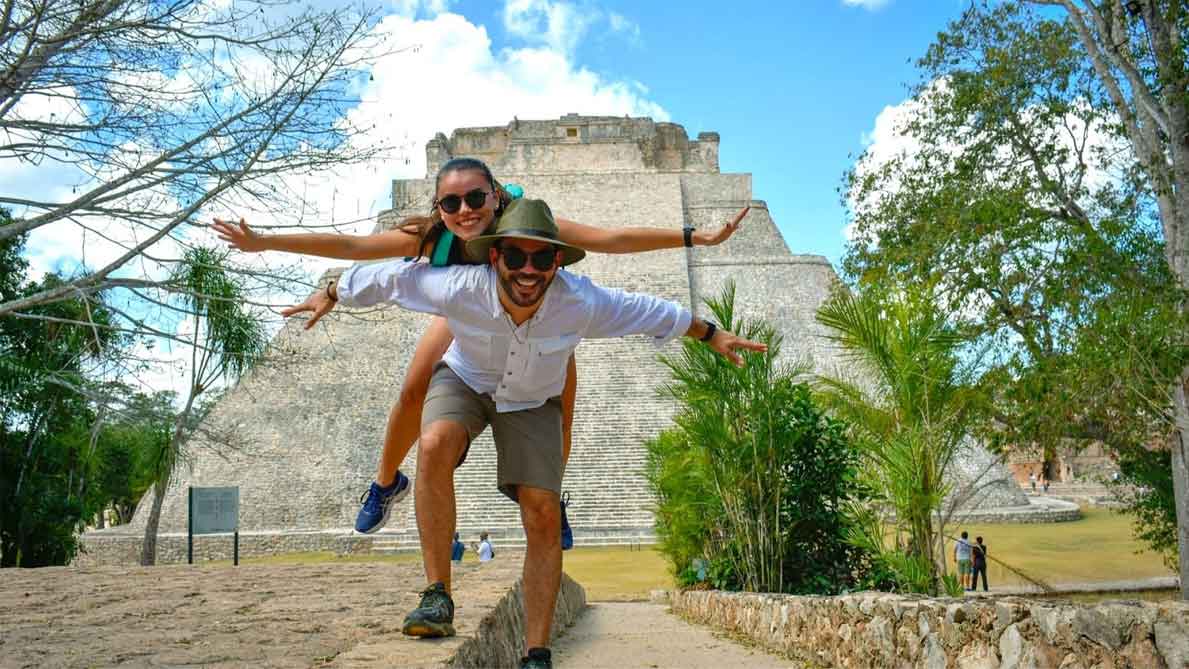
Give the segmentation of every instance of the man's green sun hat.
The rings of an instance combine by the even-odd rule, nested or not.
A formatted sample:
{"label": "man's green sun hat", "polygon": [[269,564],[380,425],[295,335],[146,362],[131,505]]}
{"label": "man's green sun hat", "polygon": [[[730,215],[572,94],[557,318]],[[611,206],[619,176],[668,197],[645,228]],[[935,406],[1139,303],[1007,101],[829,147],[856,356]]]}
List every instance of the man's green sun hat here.
{"label": "man's green sun hat", "polygon": [[586,255],[584,250],[560,241],[557,227],[550,209],[544,201],[535,199],[516,199],[506,206],[492,233],[478,237],[468,241],[465,248],[467,255],[474,259],[486,261],[489,250],[498,238],[513,238],[537,240],[555,245],[562,253],[562,266],[568,266],[578,262]]}

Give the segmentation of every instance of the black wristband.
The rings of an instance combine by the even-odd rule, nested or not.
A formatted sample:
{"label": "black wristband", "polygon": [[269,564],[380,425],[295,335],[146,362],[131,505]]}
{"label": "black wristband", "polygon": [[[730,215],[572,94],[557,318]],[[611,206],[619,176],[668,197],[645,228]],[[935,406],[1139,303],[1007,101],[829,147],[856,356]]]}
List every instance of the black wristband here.
{"label": "black wristband", "polygon": [[683,228],[684,242],[684,247],[693,247],[692,236],[693,231],[694,233],[695,228],[691,226],[687,226]]}
{"label": "black wristband", "polygon": [[698,341],[705,342],[709,342],[713,337],[716,332],[717,328],[716,324],[713,322],[708,320],[704,320],[707,326],[707,330],[706,334],[701,337]]}
{"label": "black wristband", "polygon": [[333,302],[337,302],[338,300],[336,296],[331,293],[331,287],[336,284],[336,280],[331,280],[327,285],[325,290],[328,298]]}

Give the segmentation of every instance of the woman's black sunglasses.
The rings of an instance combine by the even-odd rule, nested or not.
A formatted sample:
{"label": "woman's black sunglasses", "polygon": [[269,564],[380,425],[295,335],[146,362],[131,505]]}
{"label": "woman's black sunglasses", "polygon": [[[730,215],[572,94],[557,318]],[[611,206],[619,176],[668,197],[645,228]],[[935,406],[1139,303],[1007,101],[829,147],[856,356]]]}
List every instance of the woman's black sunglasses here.
{"label": "woman's black sunglasses", "polygon": [[454,214],[459,211],[464,200],[470,209],[475,210],[480,209],[485,204],[487,197],[492,191],[485,190],[477,188],[468,192],[461,196],[456,194],[448,195],[436,201],[436,205],[444,212],[450,214]]}
{"label": "woman's black sunglasses", "polygon": [[522,269],[529,261],[537,271],[545,272],[553,268],[557,252],[554,247],[550,247],[536,251],[530,254],[519,248],[511,246],[505,247],[500,246],[499,251],[503,255],[505,267],[513,271]]}

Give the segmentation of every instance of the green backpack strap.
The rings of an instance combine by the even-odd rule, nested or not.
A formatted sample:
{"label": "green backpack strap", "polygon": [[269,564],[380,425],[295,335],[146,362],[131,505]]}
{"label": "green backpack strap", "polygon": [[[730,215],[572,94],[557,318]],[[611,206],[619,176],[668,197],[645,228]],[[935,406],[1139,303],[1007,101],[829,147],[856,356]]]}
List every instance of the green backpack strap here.
{"label": "green backpack strap", "polygon": [[431,265],[435,267],[443,267],[449,265],[450,250],[454,242],[455,236],[448,230],[444,230],[435,244],[433,253],[431,259]]}

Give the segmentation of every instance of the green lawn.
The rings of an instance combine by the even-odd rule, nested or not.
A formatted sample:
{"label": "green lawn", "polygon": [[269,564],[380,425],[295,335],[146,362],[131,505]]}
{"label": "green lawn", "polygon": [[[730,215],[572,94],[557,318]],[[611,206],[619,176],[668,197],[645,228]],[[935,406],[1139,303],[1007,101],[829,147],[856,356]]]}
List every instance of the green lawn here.
{"label": "green lawn", "polygon": [[[954,525],[946,529],[955,536],[964,528],[973,537],[982,535],[992,557],[1050,584],[1114,581],[1171,575],[1156,554],[1148,551],[1137,552],[1143,547],[1132,537],[1129,517],[1105,509],[1085,509],[1083,520],[1053,524],[1002,524]],[[665,557],[649,547],[634,549],[623,547],[578,547],[564,554],[564,570],[585,587],[590,601],[645,600],[652,589],[671,589],[674,585]],[[301,564],[385,561],[403,563],[420,561],[419,553],[388,555],[365,554],[339,557],[330,552],[290,554],[242,559],[240,564]],[[991,587],[1022,584],[1023,580],[992,560],[988,574]],[[230,560],[205,563],[228,566]],[[468,552],[467,560],[476,559],[472,552]],[[582,529],[576,528],[580,539]]]}
{"label": "green lawn", "polygon": [[588,601],[623,601],[648,599],[651,589],[672,589],[675,585],[668,569],[668,563],[660,553],[648,546],[635,550],[619,547],[578,547],[564,553],[564,570],[586,589]]}
{"label": "green lawn", "polygon": [[[970,537],[983,536],[990,556],[1050,584],[1075,583],[1137,579],[1173,575],[1163,565],[1158,555],[1145,549],[1132,535],[1130,517],[1105,509],[1083,509],[1084,518],[1078,521],[1048,524],[992,524],[967,525],[951,524],[946,532],[956,537],[961,530],[967,530]],[[992,560],[988,569],[988,578],[991,586],[1020,584],[1022,580]],[[952,547],[948,552],[952,567]]]}

